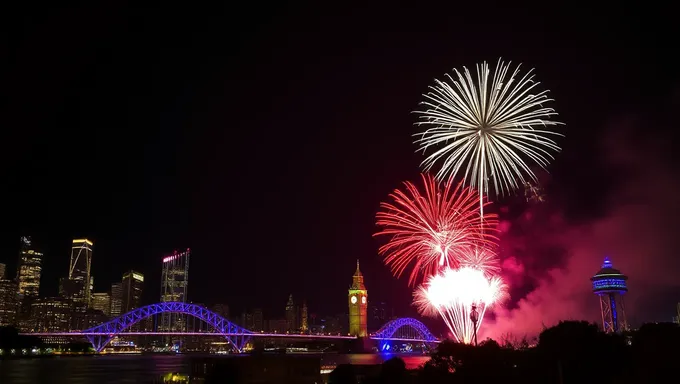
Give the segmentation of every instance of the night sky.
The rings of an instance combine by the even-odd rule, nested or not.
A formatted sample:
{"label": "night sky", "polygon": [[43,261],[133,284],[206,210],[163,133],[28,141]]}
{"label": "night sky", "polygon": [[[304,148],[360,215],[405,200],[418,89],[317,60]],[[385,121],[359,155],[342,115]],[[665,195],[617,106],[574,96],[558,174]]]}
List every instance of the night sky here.
{"label": "night sky", "polygon": [[430,84],[452,69],[502,58],[536,69],[537,79],[549,89],[565,126],[561,152],[542,179],[549,200],[540,207],[525,205],[521,197],[500,199],[494,206],[509,229],[502,238],[505,273],[512,286],[512,299],[497,321],[532,323],[568,318],[591,318],[599,303],[587,289],[605,254],[631,278],[630,316],[635,321],[669,320],[680,297],[677,215],[680,211],[678,163],[674,145],[680,96],[675,44],[678,34],[674,11],[627,8],[518,9],[477,2],[478,8],[372,6],[327,8],[271,7],[259,2],[253,9],[231,6],[209,9],[180,7],[138,8],[118,3],[41,11],[15,8],[0,15],[0,75],[2,143],[0,174],[2,193],[0,260],[15,268],[20,234],[30,234],[45,253],[41,294],[56,295],[58,278],[67,274],[71,238],[87,237],[95,242],[92,271],[96,291],[104,291],[129,268],[147,275],[146,302],[158,301],[162,256],[176,249],[192,248],[189,296],[194,303],[227,303],[235,314],[252,307],[264,307],[266,317],[282,316],[288,294],[307,299],[311,313],[332,314],[346,311],[346,291],[359,258],[371,301],[388,300],[401,315],[413,315],[406,279],[394,279],[377,254],[374,219],[381,200],[404,180],[417,180],[421,157],[412,141],[416,107]]}

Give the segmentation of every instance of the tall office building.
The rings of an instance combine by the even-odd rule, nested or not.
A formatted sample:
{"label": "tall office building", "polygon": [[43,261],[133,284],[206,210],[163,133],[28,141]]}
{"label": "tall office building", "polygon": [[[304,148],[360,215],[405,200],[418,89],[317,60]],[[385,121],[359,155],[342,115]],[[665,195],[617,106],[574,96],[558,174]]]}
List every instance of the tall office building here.
{"label": "tall office building", "polygon": [[122,313],[126,313],[141,306],[144,278],[143,274],[132,270],[123,274],[122,283]]}
{"label": "tall office building", "polygon": [[122,300],[123,294],[122,283],[113,283],[111,287],[110,312],[110,317],[116,317],[120,316],[123,312],[122,311]]}
{"label": "tall office building", "polygon": [[297,317],[296,308],[293,299],[292,294],[290,294],[288,301],[285,308],[285,314],[287,325],[287,329],[289,332],[293,332],[297,330]]}
{"label": "tall office building", "polygon": [[38,298],[42,266],[42,260],[43,254],[36,251],[32,245],[31,238],[29,237],[21,237],[21,248],[17,272],[18,292],[26,298],[33,299]]}
{"label": "tall office building", "polygon": [[2,263],[0,263],[0,279],[4,279],[5,278],[6,268],[6,264]]}
{"label": "tall office building", "polygon": [[[161,292],[161,302],[187,302],[188,278],[190,252],[189,248],[183,252],[176,251],[171,255],[164,257],[162,261]],[[186,315],[173,313],[162,313],[159,330],[166,331],[183,331],[186,327]]]}
{"label": "tall office building", "polygon": [[0,279],[0,326],[6,326],[15,325],[17,321],[17,313],[19,308],[19,304],[17,290],[17,285],[15,281],[11,280],[6,280]]}
{"label": "tall office building", "polygon": [[[33,332],[67,332],[72,329],[71,323],[74,312],[73,301],[63,298],[43,298],[37,300],[31,304],[31,319]],[[81,303],[81,307],[84,305]]]}
{"label": "tall office building", "polygon": [[91,295],[91,267],[93,242],[87,239],[74,239],[72,242],[72,248],[69,269],[69,274],[68,278],[72,284],[72,292],[68,292],[68,296],[75,302],[85,303],[86,305],[90,305]]}
{"label": "tall office building", "polygon": [[93,293],[92,296],[93,297],[92,302],[92,309],[100,311],[105,314],[108,318],[111,313],[111,295],[107,292],[102,293]]}
{"label": "tall office building", "polygon": [[88,302],[88,306],[91,306],[92,302],[92,295],[94,291],[94,278],[91,274],[89,281],[89,289],[90,297]]}
{"label": "tall office building", "polygon": [[300,330],[303,332],[307,332],[309,328],[308,327],[308,310],[307,306],[306,301],[303,301],[301,312],[300,325]]}

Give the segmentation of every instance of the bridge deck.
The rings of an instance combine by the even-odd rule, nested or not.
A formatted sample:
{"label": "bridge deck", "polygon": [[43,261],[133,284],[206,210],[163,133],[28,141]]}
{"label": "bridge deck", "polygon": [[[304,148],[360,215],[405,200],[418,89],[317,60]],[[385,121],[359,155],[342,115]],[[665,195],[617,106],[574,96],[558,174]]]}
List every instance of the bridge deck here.
{"label": "bridge deck", "polygon": [[[205,332],[122,332],[115,335],[119,337],[130,336],[204,336],[208,337],[212,336],[217,337],[240,336],[250,337],[273,338],[308,339],[347,340],[356,339],[356,337],[347,335],[324,335],[302,334],[259,333],[227,333]],[[107,335],[106,333],[96,332],[48,332],[46,333],[20,333],[21,335],[41,337],[75,337],[98,336]],[[434,342],[423,339],[392,338],[380,337],[371,334],[370,339],[396,341],[415,342]]]}

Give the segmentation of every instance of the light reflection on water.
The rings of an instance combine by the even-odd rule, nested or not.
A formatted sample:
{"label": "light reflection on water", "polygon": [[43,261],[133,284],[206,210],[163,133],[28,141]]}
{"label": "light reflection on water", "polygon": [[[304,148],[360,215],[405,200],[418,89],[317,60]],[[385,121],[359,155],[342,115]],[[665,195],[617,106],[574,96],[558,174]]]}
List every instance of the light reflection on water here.
{"label": "light reflection on water", "polygon": [[[198,355],[104,355],[102,356],[82,356],[39,358],[10,360],[0,360],[0,383],[23,384],[35,383],[56,384],[101,384],[150,382],[169,372],[190,374],[190,360]],[[348,363],[358,365],[379,364],[397,355],[403,359],[408,369],[415,369],[425,363],[430,357],[423,355],[367,354],[329,354],[322,356],[322,366],[327,367]],[[231,358],[227,356],[209,355],[216,358]]]}

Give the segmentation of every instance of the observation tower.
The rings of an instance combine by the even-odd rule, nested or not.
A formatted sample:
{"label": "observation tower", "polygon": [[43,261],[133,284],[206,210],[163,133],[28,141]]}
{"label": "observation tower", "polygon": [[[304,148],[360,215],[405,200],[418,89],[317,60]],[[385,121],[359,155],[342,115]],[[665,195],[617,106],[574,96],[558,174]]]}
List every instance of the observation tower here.
{"label": "observation tower", "polygon": [[606,333],[613,333],[628,330],[628,325],[626,319],[623,296],[628,290],[626,282],[628,277],[613,267],[612,263],[608,257],[605,257],[602,267],[591,279],[593,288],[593,293],[599,296],[602,316],[603,328]]}

